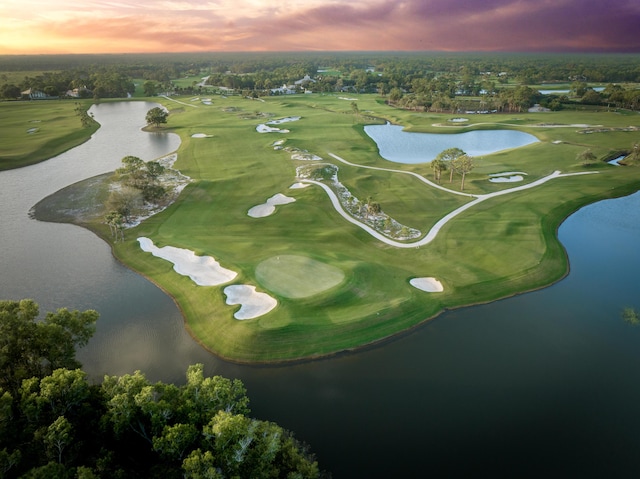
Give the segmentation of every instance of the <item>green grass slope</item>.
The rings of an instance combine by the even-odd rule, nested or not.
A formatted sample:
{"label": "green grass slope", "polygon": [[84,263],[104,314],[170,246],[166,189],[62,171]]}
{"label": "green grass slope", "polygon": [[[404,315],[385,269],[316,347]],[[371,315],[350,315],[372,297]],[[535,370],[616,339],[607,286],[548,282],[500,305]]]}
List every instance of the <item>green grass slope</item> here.
{"label": "green grass slope", "polygon": [[[489,301],[552,284],[567,272],[567,260],[555,232],[563,219],[582,205],[601,199],[628,194],[640,188],[640,170],[634,167],[615,167],[602,162],[588,168],[576,161],[576,155],[588,147],[600,158],[631,147],[639,132],[624,129],[638,123],[639,117],[602,112],[529,113],[475,116],[468,121],[477,128],[516,128],[538,136],[540,143],[480,158],[467,178],[465,192],[482,195],[522,184],[490,183],[487,174],[509,171],[526,171],[525,184],[558,170],[568,173],[599,171],[595,174],[556,178],[540,186],[486,200],[447,222],[433,242],[418,248],[397,248],[383,243],[338,214],[322,188],[288,189],[296,181],[296,168],[310,162],[292,159],[292,152],[274,149],[274,142],[284,139],[284,147],[301,149],[339,167],[338,180],[358,199],[372,198],[394,219],[425,234],[440,218],[471,200],[432,188],[412,176],[364,167],[371,166],[418,173],[431,178],[429,164],[403,165],[387,162],[378,155],[375,143],[363,134],[363,124],[392,120],[415,131],[456,132],[470,130],[473,125],[450,126],[450,116],[390,109],[376,96],[358,95],[359,116],[352,113],[351,102],[336,95],[312,95],[271,97],[262,101],[215,97],[211,105],[194,102],[195,108],[162,100],[171,111],[168,126],[183,138],[175,167],[193,179],[175,204],[127,233],[126,242],[113,245],[117,257],[155,282],[173,296],[184,313],[187,328],[204,346],[222,357],[241,362],[270,362],[322,356],[376,342],[421,323],[445,309]],[[268,314],[241,322],[232,316],[238,307],[225,304],[224,286],[203,287],[174,272],[170,263],[142,252],[135,238],[147,236],[158,246],[171,245],[214,257],[223,266],[239,273],[233,284],[249,284],[277,299],[279,305]],[[247,211],[279,192],[297,201],[277,207],[273,215],[261,218],[248,217]],[[339,279],[324,287],[300,286],[313,294],[292,294],[292,282],[311,282],[326,269]],[[411,277],[435,277],[445,286],[442,293],[426,293],[409,285]],[[257,133],[256,126],[264,121],[300,115],[299,121],[273,125],[289,133]],[[281,256],[298,258],[287,263],[292,281],[284,281],[282,272],[268,276]],[[342,164],[328,155],[333,153],[359,166]],[[447,174],[442,186],[459,189],[459,176],[450,186]],[[211,137],[191,138],[197,132]],[[599,125],[592,131],[583,125]]]}

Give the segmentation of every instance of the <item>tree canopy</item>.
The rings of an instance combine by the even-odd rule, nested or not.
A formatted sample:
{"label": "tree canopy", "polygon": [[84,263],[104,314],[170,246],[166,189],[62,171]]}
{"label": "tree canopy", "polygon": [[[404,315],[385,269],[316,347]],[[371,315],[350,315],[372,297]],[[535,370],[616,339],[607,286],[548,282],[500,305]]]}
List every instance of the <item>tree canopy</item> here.
{"label": "tree canopy", "polygon": [[313,454],[288,431],[274,423],[249,417],[249,400],[242,382],[217,376],[205,377],[202,364],[191,365],[186,372],[186,383],[180,386],[160,382],[152,383],[139,371],[121,376],[106,376],[101,384],[91,384],[75,359],[74,347],[85,344],[91,336],[97,315],[95,311],[73,312],[63,309],[47,314],[43,321],[37,322],[38,306],[32,300],[0,301],[0,424],[0,478],[42,478],[79,479],[108,478],[265,478],[323,478]]}
{"label": "tree canopy", "polygon": [[164,109],[160,107],[154,107],[147,112],[146,117],[147,124],[150,124],[157,127],[161,124],[167,123],[168,112]]}

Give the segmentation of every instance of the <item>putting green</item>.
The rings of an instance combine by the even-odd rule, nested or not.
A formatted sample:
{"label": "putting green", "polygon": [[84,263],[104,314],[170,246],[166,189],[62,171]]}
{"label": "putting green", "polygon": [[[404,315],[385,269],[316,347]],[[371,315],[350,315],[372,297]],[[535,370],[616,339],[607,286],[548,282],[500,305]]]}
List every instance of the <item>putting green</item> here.
{"label": "putting green", "polygon": [[344,281],[345,275],[343,271],[335,267],[304,256],[290,255],[279,255],[260,262],[256,268],[256,277],[259,283],[266,289],[281,296],[292,299],[309,297],[330,289]]}

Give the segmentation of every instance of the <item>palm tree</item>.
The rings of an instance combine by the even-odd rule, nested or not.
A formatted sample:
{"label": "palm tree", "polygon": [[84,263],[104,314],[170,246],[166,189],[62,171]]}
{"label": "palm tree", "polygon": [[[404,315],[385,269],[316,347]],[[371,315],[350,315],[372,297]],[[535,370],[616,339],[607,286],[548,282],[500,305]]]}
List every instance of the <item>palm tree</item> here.
{"label": "palm tree", "polygon": [[462,177],[461,184],[461,191],[464,190],[464,186],[466,174],[472,170],[474,166],[473,157],[465,154],[460,156],[454,160],[456,170],[461,173]]}
{"label": "palm tree", "polygon": [[440,183],[441,173],[447,169],[447,163],[442,159],[437,157],[431,161],[430,166],[434,173],[434,180]]}

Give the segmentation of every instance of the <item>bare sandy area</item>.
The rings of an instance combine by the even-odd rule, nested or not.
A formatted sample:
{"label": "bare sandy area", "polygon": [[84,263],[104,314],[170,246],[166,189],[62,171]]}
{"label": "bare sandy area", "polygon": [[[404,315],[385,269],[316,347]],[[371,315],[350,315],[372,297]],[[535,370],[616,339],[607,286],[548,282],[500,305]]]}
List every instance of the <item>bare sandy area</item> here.
{"label": "bare sandy area", "polygon": [[230,282],[237,276],[237,272],[221,267],[219,263],[211,256],[198,256],[193,252],[187,249],[168,246],[160,248],[156,247],[150,239],[145,237],[137,238],[142,250],[150,253],[154,256],[164,259],[174,264],[174,270],[179,274],[190,277],[198,286],[215,286]]}
{"label": "bare sandy area", "polygon": [[442,292],[444,289],[440,281],[432,277],[418,277],[410,280],[410,284],[416,288],[426,292]]}
{"label": "bare sandy area", "polygon": [[264,204],[257,205],[249,209],[248,216],[255,218],[259,218],[269,216],[275,212],[276,206],[288,204],[296,201],[294,198],[288,197],[280,193],[279,193],[269,198]]}
{"label": "bare sandy area", "polygon": [[296,182],[289,187],[291,189],[302,189],[311,186],[311,184],[307,183]]}
{"label": "bare sandy area", "polygon": [[290,122],[297,121],[301,119],[301,117],[297,116],[293,117],[288,117],[280,119],[272,120],[266,122],[267,125],[275,125]]}
{"label": "bare sandy area", "polygon": [[272,127],[270,127],[265,124],[261,124],[256,127],[256,131],[259,133],[289,133],[289,130]]}
{"label": "bare sandy area", "polygon": [[214,135],[210,135],[203,133],[196,133],[191,135],[192,138],[209,138],[213,136]]}
{"label": "bare sandy area", "polygon": [[266,293],[257,292],[255,286],[245,285],[230,285],[225,288],[224,292],[227,297],[226,304],[231,305],[241,304],[240,309],[233,315],[236,319],[241,320],[252,319],[263,315],[269,312],[277,306],[277,301]]}

